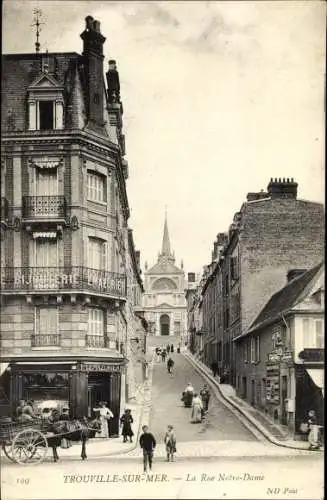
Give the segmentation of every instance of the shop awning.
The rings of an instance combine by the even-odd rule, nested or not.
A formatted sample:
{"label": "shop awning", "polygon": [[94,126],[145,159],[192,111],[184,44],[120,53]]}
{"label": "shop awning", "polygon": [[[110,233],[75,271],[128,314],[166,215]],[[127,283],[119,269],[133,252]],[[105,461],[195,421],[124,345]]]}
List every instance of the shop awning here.
{"label": "shop awning", "polygon": [[321,369],[306,368],[307,372],[316,386],[321,389],[324,395],[324,370],[320,368]]}
{"label": "shop awning", "polygon": [[0,363],[0,375],[1,375],[5,372],[9,365],[9,363]]}
{"label": "shop awning", "polygon": [[57,233],[55,232],[34,232],[33,234],[33,238],[35,239],[40,238],[55,239],[57,237]]}

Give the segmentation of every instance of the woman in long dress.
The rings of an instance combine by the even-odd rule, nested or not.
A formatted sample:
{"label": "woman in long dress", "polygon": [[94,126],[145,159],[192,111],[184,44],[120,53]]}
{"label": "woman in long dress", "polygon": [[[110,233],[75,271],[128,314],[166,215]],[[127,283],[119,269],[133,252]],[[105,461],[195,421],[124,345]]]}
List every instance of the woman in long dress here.
{"label": "woman in long dress", "polygon": [[203,405],[201,399],[196,392],[193,397],[192,406],[191,422],[194,423],[201,423],[202,421],[202,415]]}
{"label": "woman in long dress", "polygon": [[98,413],[101,424],[101,432],[99,436],[100,437],[105,438],[109,438],[109,434],[108,421],[109,420],[114,416],[110,409],[106,406],[106,403],[100,403],[100,407],[95,409],[94,411]]}

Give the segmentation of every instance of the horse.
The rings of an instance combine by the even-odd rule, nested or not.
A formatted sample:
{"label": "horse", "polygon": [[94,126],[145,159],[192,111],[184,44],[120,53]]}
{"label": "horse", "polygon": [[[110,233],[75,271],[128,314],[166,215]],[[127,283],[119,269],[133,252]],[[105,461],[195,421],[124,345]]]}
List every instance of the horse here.
{"label": "horse", "polygon": [[86,441],[90,438],[94,438],[97,433],[101,432],[101,424],[97,419],[89,421],[85,417],[82,421],[76,420],[55,420],[46,424],[46,430],[48,433],[52,432],[54,436],[46,436],[47,442],[49,447],[52,448],[54,462],[58,462],[59,458],[57,448],[61,446],[62,439],[64,438],[70,441],[82,443],[81,456],[82,460],[87,459],[86,448]]}

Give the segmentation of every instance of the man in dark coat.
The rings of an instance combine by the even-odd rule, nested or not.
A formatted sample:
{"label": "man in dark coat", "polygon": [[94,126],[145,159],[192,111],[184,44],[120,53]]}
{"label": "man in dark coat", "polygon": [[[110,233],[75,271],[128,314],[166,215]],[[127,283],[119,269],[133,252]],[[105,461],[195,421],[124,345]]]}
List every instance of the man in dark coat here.
{"label": "man in dark coat", "polygon": [[153,435],[149,432],[148,428],[145,424],[142,428],[143,433],[140,437],[139,444],[143,451],[143,456],[144,472],[148,471],[147,470],[147,465],[149,465],[149,469],[152,470],[153,452],[156,446],[156,441]]}

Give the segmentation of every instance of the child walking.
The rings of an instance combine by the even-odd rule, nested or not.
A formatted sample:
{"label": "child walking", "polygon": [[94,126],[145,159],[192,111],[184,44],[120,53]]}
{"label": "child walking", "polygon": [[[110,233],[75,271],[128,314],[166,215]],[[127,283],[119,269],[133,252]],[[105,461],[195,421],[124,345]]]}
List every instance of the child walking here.
{"label": "child walking", "polygon": [[174,453],[176,453],[176,437],[172,425],[168,425],[168,427],[164,438],[165,446],[166,444],[167,461],[174,461]]}

